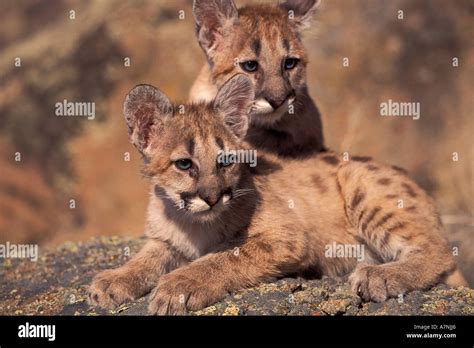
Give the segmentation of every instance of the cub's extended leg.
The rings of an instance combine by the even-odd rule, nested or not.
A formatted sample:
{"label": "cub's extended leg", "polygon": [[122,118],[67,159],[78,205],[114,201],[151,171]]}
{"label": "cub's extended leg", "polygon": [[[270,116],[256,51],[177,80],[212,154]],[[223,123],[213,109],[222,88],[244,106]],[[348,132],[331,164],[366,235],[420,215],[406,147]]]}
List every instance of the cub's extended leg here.
{"label": "cub's extended leg", "polygon": [[268,281],[273,277],[297,270],[303,261],[306,244],[303,240],[290,241],[281,234],[265,236],[261,235],[250,237],[238,248],[230,248],[226,250],[209,254],[185,266],[162,276],[150,297],[149,312],[153,314],[183,314],[190,310],[199,310],[220,300],[229,292],[237,289],[251,286],[264,281]]}
{"label": "cub's extended leg", "polygon": [[[360,263],[349,278],[354,290],[358,291],[364,300],[384,301],[389,297],[396,297],[410,290],[427,289],[438,283],[456,278],[452,274],[459,274],[446,239],[442,236],[442,226],[432,199],[400,170],[378,164],[366,158],[361,158],[343,165],[339,168],[338,178],[345,201],[347,215],[352,224],[358,229],[358,237],[367,245],[366,252],[372,253],[369,263]],[[461,275],[459,285],[463,285],[463,280]]]}
{"label": "cub's extended leg", "polygon": [[128,300],[134,300],[144,295],[153,289],[156,285],[160,276],[185,263],[185,261],[170,248],[167,243],[154,239],[149,239],[140,251],[129,261],[124,265],[116,269],[112,269],[104,271],[95,276],[89,288],[89,300],[91,304],[107,308],[113,308]]}

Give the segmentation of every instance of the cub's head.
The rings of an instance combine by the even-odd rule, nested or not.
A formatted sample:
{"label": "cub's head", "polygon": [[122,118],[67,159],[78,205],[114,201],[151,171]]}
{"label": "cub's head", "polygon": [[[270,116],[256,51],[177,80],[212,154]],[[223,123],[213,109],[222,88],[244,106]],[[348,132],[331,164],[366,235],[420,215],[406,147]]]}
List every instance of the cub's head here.
{"label": "cub's head", "polygon": [[238,10],[232,0],[194,0],[194,13],[198,40],[206,55],[210,68],[213,81],[219,87],[231,76],[239,72],[247,75],[254,82],[256,99],[252,112],[252,120],[258,123],[269,124],[276,122],[288,111],[288,106],[293,103],[306,88],[305,74],[306,75],[307,56],[301,40],[301,31],[310,25],[313,14],[318,6],[320,0],[289,0],[280,4],[270,4],[252,5]]}
{"label": "cub's head", "polygon": [[221,87],[214,100],[210,103],[175,105],[158,89],[149,85],[138,85],[129,92],[124,103],[124,114],[128,128],[130,140],[143,156],[145,162],[144,171],[145,175],[151,178],[155,194],[170,206],[197,219],[209,220],[215,217],[224,209],[230,205],[239,194],[238,185],[244,163],[236,163],[223,154],[242,149],[242,140],[246,133],[248,125],[248,113],[254,99],[254,93],[251,81],[244,74],[238,74]]}

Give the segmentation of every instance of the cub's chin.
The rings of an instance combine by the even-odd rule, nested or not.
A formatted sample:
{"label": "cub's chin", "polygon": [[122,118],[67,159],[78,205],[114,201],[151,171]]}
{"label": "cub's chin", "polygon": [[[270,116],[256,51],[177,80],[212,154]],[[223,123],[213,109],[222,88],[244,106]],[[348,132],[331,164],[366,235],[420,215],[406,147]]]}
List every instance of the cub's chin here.
{"label": "cub's chin", "polygon": [[270,126],[275,123],[279,121],[289,111],[290,105],[292,105],[294,101],[294,98],[288,98],[282,105],[275,109],[264,99],[257,99],[254,103],[251,109],[250,120],[252,124],[262,126]]}
{"label": "cub's chin", "polygon": [[218,218],[222,212],[223,211],[219,211],[212,209],[213,210],[209,210],[201,212],[197,212],[191,213],[192,215],[192,219],[196,221],[205,222],[213,222],[218,220]]}
{"label": "cub's chin", "polygon": [[212,222],[217,221],[219,217],[226,208],[223,206],[217,207],[215,206],[211,208],[213,209],[209,209],[201,211],[193,211],[187,210],[187,211],[191,218],[192,219],[197,222],[204,222],[208,223]]}

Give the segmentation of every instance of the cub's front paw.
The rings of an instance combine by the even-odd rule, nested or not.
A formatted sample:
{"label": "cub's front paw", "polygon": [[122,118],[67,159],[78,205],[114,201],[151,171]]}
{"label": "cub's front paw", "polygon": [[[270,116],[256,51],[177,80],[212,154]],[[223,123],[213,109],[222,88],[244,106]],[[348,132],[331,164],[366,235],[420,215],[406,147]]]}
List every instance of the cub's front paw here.
{"label": "cub's front paw", "polygon": [[118,268],[104,271],[95,276],[89,288],[88,292],[89,302],[91,305],[98,306],[105,308],[112,309],[127,301],[134,300],[142,295],[142,292],[138,283],[133,281],[133,278],[129,272],[122,268]]}
{"label": "cub's front paw", "polygon": [[391,269],[383,265],[367,265],[359,264],[349,278],[353,290],[357,292],[363,300],[368,301],[382,302],[391,297],[397,297],[404,294],[407,290],[407,287],[402,284],[397,278],[397,274]]}
{"label": "cub's front paw", "polygon": [[150,314],[165,315],[182,315],[186,314],[188,310],[198,310],[216,302],[225,296],[225,291],[221,290],[218,285],[203,281],[197,280],[201,277],[194,277],[192,273],[188,274],[177,270],[161,277],[157,286],[152,292],[150,296],[150,300],[148,310]]}

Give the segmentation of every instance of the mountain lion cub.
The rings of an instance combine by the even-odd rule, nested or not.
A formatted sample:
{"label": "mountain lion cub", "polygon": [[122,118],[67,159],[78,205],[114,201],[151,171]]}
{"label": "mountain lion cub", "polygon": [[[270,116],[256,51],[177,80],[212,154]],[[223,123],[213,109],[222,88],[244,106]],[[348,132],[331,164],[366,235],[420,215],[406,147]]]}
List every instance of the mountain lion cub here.
{"label": "mountain lion cub", "polygon": [[245,73],[255,85],[255,101],[246,140],[255,147],[287,157],[302,157],[325,150],[319,111],[309,95],[306,83],[307,54],[302,42],[301,33],[310,23],[319,1],[313,0],[288,0],[283,3],[249,5],[238,10],[232,0],[195,0],[193,9],[198,40],[207,58],[207,63],[202,69],[190,92],[190,98],[194,101],[210,101],[215,97],[217,90],[231,77],[237,73]]}
{"label": "mountain lion cub", "polygon": [[[142,84],[131,90],[124,103],[124,112],[130,139],[145,159],[144,172],[151,182],[151,191],[147,222],[147,243],[131,260],[121,267],[99,273],[90,286],[90,302],[107,308],[138,298],[153,290],[150,296],[149,311],[154,314],[177,314],[205,307],[223,298],[228,292],[286,275],[313,273],[321,275],[338,276],[351,273],[349,280],[364,300],[382,301],[410,290],[428,288],[443,281],[453,285],[464,284],[445,240],[441,235],[442,227],[432,199],[400,170],[380,164],[365,157],[355,157],[346,161],[330,151],[305,159],[285,159],[269,154],[259,153],[258,164],[255,168],[220,155],[252,150],[243,140],[248,127],[248,111],[254,99],[252,81],[240,73],[222,86],[212,103],[185,104],[184,113],[156,88]],[[334,245],[362,245],[362,255],[327,255],[327,249]]]}

